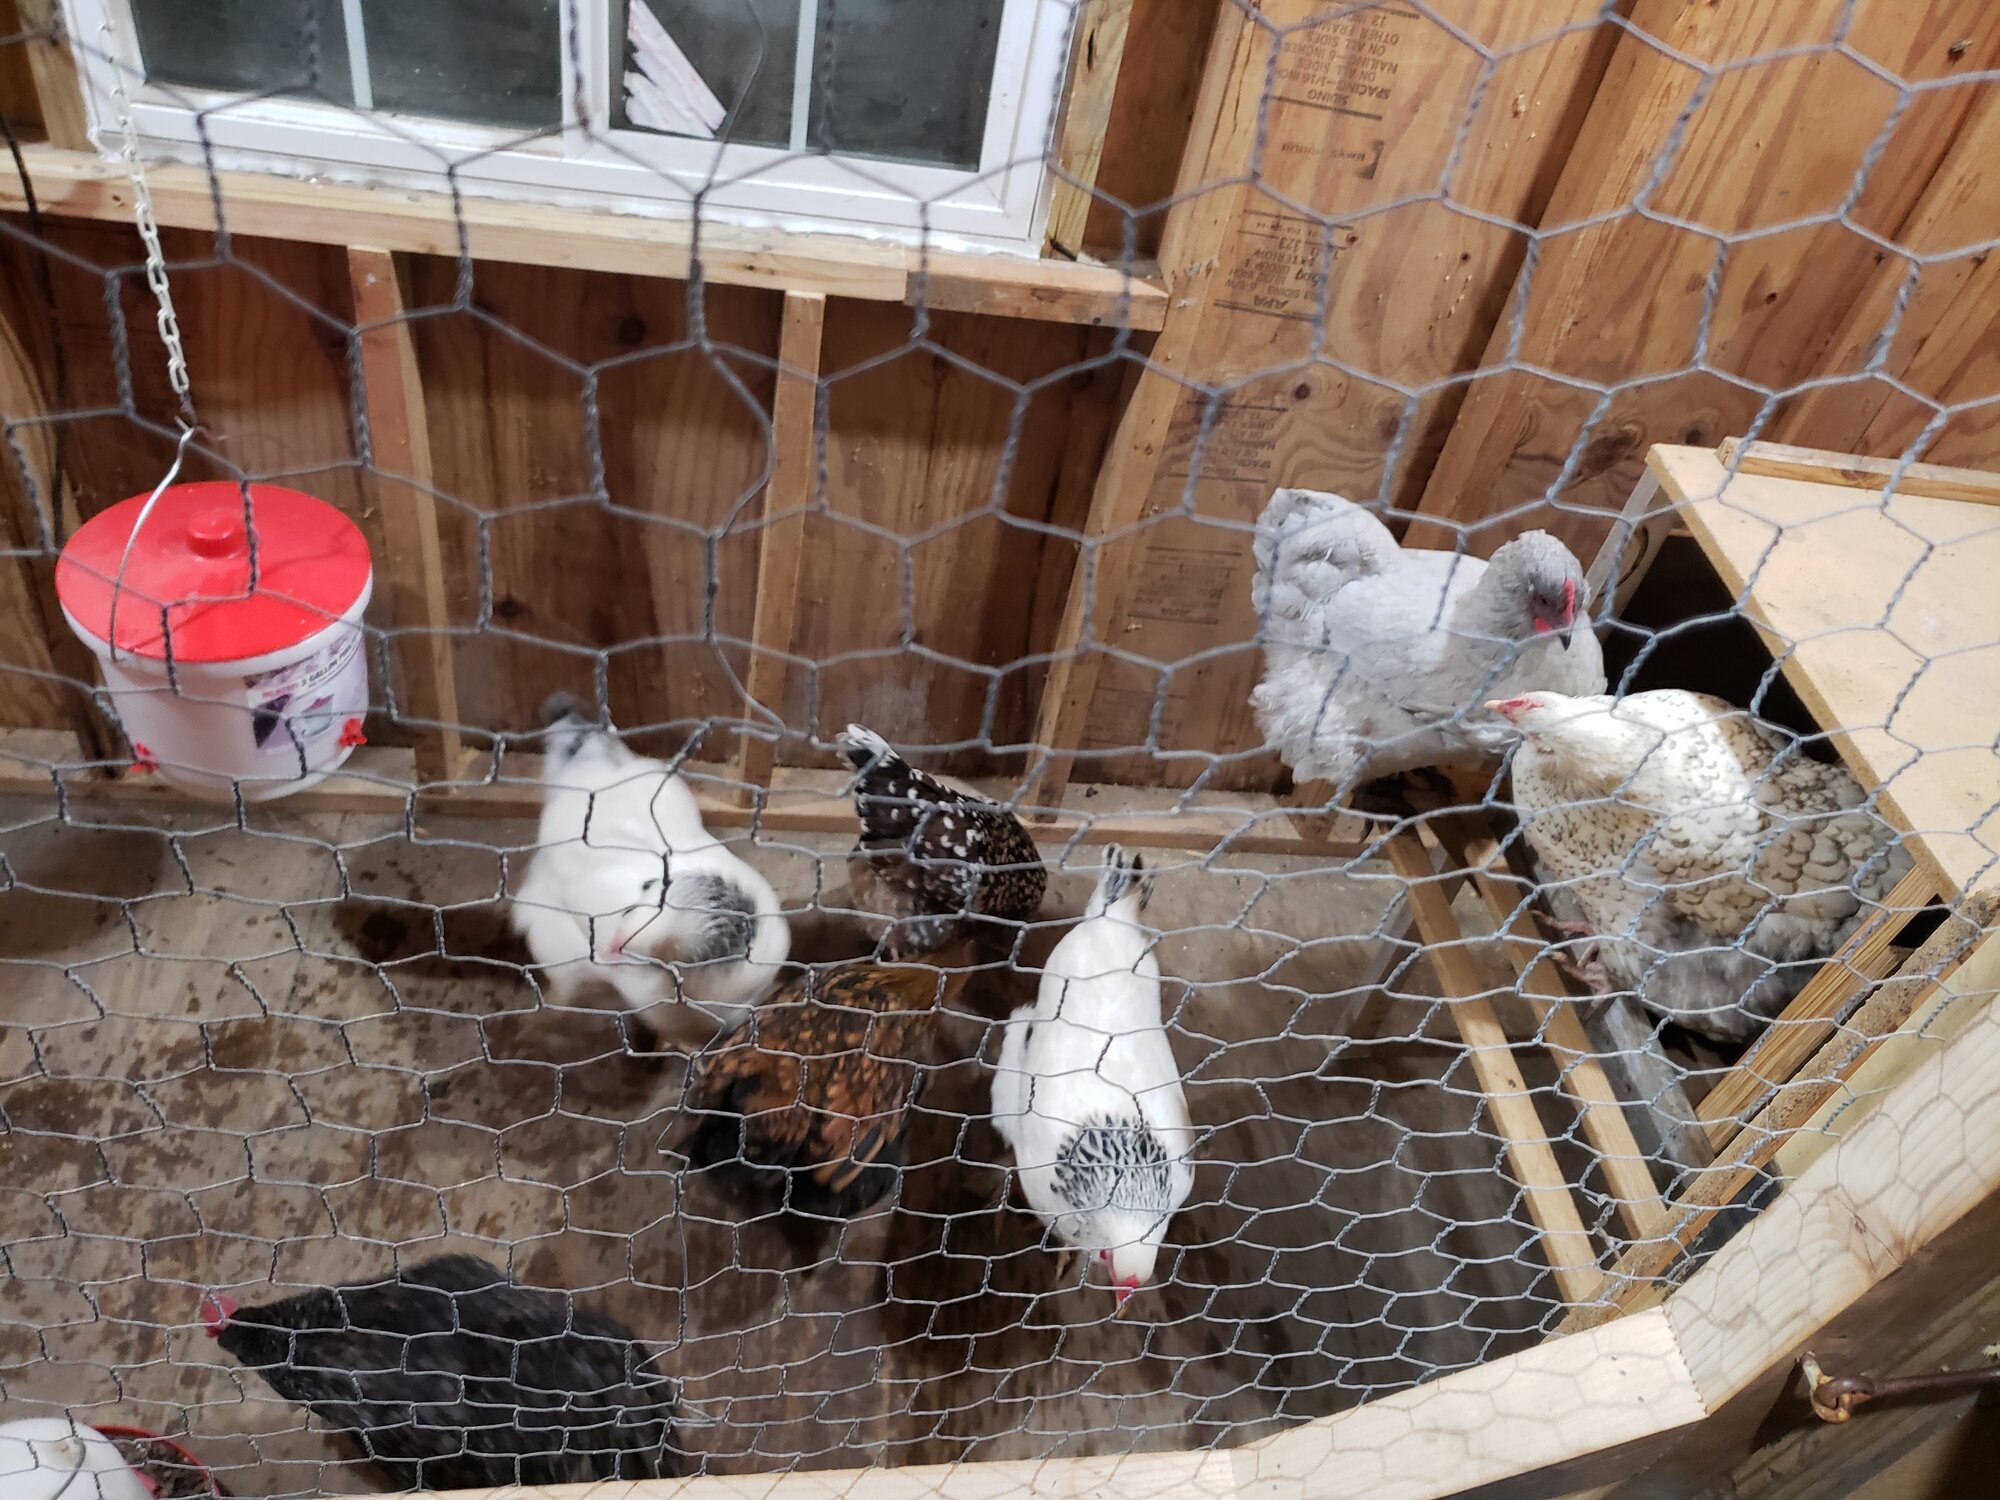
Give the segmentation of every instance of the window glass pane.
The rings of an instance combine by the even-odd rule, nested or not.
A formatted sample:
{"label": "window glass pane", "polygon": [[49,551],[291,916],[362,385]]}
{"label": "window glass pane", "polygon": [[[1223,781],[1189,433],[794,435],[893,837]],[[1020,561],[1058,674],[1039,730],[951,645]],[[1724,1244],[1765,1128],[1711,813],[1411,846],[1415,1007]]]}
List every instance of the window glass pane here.
{"label": "window glass pane", "polygon": [[560,0],[363,0],[362,9],[375,108],[495,125],[528,127],[560,124],[562,46]]}
{"label": "window glass pane", "polygon": [[800,0],[622,0],[612,5],[614,75],[613,126],[773,146],[789,144]]}
{"label": "window glass pane", "polygon": [[819,0],[808,143],[815,150],[975,169],[979,162],[1005,0]]}
{"label": "window glass pane", "polygon": [[352,98],[347,50],[339,0],[132,0],[132,13],[145,75],[154,82],[234,92],[281,92],[348,103]]}

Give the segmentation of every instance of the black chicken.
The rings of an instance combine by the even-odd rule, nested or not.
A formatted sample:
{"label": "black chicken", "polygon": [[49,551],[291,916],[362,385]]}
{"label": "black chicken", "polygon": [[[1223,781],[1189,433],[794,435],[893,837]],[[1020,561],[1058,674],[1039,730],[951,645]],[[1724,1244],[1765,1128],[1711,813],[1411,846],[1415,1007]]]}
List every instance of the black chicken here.
{"label": "black chicken", "polygon": [[609,1318],[576,1309],[562,1293],[514,1286],[503,1272],[475,1256],[455,1255],[433,1259],[386,1281],[308,1292],[282,1301],[240,1309],[227,1297],[211,1292],[201,1300],[207,1333],[281,1396],[305,1406],[341,1432],[398,1489],[452,1489],[677,1476],[679,1469],[672,1445],[673,1383],[644,1367],[648,1357],[626,1328]]}

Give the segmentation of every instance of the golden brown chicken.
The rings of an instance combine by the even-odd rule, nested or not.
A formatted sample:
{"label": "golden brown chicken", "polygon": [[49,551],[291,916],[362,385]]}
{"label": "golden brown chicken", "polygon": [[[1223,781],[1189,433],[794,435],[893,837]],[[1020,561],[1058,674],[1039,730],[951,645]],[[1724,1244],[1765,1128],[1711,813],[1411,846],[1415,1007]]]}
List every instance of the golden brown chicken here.
{"label": "golden brown chicken", "polygon": [[963,989],[971,956],[969,942],[902,963],[866,962],[810,971],[790,983],[695,1060],[683,1105],[699,1119],[680,1149],[694,1168],[721,1168],[740,1176],[789,1175],[788,1206],[814,1216],[849,1217],[882,1198],[904,1162],[904,1132],[936,1055],[939,1010]]}

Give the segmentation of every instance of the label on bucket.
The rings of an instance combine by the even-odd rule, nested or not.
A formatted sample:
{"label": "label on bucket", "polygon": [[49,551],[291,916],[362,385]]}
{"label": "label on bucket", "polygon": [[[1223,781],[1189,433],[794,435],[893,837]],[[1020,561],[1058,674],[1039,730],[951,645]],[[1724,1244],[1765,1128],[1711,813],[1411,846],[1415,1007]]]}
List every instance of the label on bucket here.
{"label": "label on bucket", "polygon": [[360,648],[359,632],[342,632],[330,645],[296,662],[245,679],[250,709],[250,730],[258,751],[283,750],[288,757],[306,755],[307,746],[333,732],[354,712],[354,704],[344,701],[340,679]]}
{"label": "label on bucket", "polygon": [[332,646],[285,666],[244,679],[244,688],[250,689],[250,736],[260,751],[281,748],[304,754],[309,743],[336,731],[354,710],[340,701],[340,676],[361,645],[359,632],[344,632]]}

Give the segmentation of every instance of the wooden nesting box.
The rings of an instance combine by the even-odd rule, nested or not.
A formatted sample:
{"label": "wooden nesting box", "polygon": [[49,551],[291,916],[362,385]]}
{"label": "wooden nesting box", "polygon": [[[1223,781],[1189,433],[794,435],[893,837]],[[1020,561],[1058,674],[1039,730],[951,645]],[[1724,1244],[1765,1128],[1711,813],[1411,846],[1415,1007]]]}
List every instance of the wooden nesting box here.
{"label": "wooden nesting box", "polygon": [[[1691,1101],[1662,1066],[1643,1090],[1618,1075],[1657,1044],[1629,1001],[1587,1032],[1546,955],[1532,909],[1533,883],[1507,859],[1484,813],[1450,811],[1392,839],[1386,853],[1411,886],[1410,912],[1459,1025],[1570,1312],[1564,1330],[1584,1328],[1654,1299],[1706,1227],[1766,1170],[1790,1180],[1846,1133],[1925,1048],[1955,1034],[1978,1008],[1941,989],[1994,925],[1993,870],[2000,857],[2000,524],[2000,476],[1731,440],[1719,449],[1654,446],[1645,475],[1591,573],[1608,618],[1625,607],[1673,529],[1685,528],[1810,714],[1887,819],[1903,832],[1915,867],[1750,1048],[1706,1093]],[[1541,1020],[1534,1042],[1551,1054],[1617,1211],[1623,1237],[1605,1270],[1575,1188],[1557,1163],[1552,1132],[1525,1091],[1488,997],[1514,981]],[[1513,969],[1496,982],[1452,911],[1452,893],[1471,880]],[[1677,1180],[1662,1197],[1639,1137],[1674,1138]],[[1912,950],[1897,945],[1913,917],[1941,907],[1946,918]]]}

